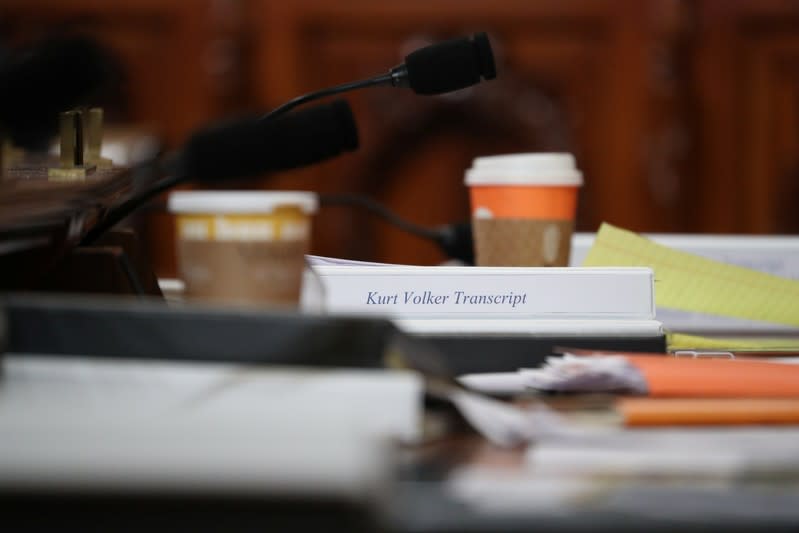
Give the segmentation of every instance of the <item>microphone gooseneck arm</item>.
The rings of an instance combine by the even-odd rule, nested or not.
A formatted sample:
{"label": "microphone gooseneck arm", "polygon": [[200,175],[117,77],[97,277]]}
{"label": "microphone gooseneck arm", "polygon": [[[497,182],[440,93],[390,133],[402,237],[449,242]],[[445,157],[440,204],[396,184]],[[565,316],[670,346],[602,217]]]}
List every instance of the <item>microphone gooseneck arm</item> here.
{"label": "microphone gooseneck arm", "polygon": [[[85,234],[81,240],[80,245],[85,246],[91,245],[105,233],[131,214],[138,208],[160,194],[185,181],[186,177],[174,172],[169,172],[167,176],[159,181],[154,185],[142,190],[108,211],[104,217]],[[137,170],[142,172],[151,173],[165,169],[169,170],[175,164],[164,164],[158,161],[148,161],[140,166]]]}
{"label": "microphone gooseneck arm", "polygon": [[398,78],[393,72],[388,74],[368,79],[351,82],[305,94],[294,98],[267,113],[260,117],[261,122],[275,119],[281,116],[295,108],[306,103],[323,98],[339,94],[369,87],[390,85],[397,86],[401,86]]}

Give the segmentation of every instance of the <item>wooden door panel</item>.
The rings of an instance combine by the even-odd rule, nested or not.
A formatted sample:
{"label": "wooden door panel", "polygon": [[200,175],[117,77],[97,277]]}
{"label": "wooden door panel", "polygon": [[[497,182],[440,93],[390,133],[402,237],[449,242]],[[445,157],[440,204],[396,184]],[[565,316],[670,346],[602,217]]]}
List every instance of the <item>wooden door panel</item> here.
{"label": "wooden door panel", "polygon": [[698,217],[698,230],[713,232],[788,233],[799,231],[799,216],[795,207],[799,186],[799,3],[765,0],[761,2],[707,0],[700,4],[696,69],[704,126],[702,133],[701,199],[704,208]]}

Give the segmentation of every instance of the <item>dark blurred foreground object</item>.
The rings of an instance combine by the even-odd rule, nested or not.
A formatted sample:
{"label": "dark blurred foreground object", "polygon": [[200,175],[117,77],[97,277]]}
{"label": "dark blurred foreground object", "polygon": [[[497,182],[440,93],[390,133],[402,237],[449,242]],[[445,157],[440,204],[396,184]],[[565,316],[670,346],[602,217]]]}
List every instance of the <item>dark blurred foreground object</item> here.
{"label": "dark blurred foreground object", "polygon": [[128,169],[117,168],[99,169],[84,180],[66,181],[49,181],[47,174],[52,161],[42,160],[6,169],[0,184],[0,272],[0,290],[71,290],[77,292],[135,293],[159,294],[152,273],[147,269],[134,235],[129,232],[118,232],[92,247],[76,248],[80,238],[102,215],[107,207],[116,203],[132,192],[134,179]]}
{"label": "dark blurred foreground object", "polygon": [[301,315],[295,312],[266,311],[255,308],[223,308],[198,305],[168,306],[161,299],[143,300],[114,296],[64,295],[20,295],[7,296],[0,303],[6,318],[8,337],[6,345],[9,352],[112,358],[158,359],[202,362],[215,361],[252,364],[277,364],[295,366],[329,366],[359,368],[380,368],[402,335],[386,319],[376,319]]}
{"label": "dark blurred foreground object", "polygon": [[401,332],[385,318],[376,318],[299,314],[295,312],[266,311],[255,308],[218,308],[194,305],[172,306],[163,302],[104,296],[11,295],[0,302],[7,322],[7,351],[15,353],[41,353],[56,356],[88,356],[110,358],[166,359],[180,361],[219,361],[252,364],[364,368],[391,366],[409,367],[446,379],[472,372],[506,372],[539,365],[560,347],[663,353],[666,349],[664,336],[612,336],[552,334],[409,334]]}
{"label": "dark blurred foreground object", "polygon": [[79,106],[91,104],[102,91],[118,79],[121,71],[112,54],[91,39],[83,37],[61,37],[50,39],[24,50],[8,51],[0,57],[0,128],[18,147],[34,150],[45,150],[57,131],[59,113]]}

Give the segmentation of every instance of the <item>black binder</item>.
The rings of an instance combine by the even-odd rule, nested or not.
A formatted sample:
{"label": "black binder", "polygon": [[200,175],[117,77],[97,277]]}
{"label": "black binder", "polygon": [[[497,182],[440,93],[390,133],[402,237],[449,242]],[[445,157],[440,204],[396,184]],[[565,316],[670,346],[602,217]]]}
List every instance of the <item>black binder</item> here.
{"label": "black binder", "polygon": [[611,337],[536,335],[413,335],[401,332],[388,319],[322,315],[187,305],[167,305],[161,300],[132,299],[117,297],[14,295],[6,298],[2,304],[6,317],[6,351],[12,353],[176,360],[329,367],[381,367],[399,363],[431,374],[451,377],[466,373],[508,371],[539,365],[559,347],[652,352],[664,352],[666,347],[664,335],[645,337]]}

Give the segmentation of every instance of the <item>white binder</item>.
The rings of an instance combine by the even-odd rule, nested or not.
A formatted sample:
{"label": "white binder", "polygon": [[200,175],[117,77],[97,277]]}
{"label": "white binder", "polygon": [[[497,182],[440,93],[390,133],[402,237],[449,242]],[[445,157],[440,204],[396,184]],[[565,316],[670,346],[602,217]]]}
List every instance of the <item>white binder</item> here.
{"label": "white binder", "polygon": [[614,320],[653,320],[655,315],[653,272],[647,268],[458,267],[449,266],[349,265],[316,264],[306,276],[303,304],[306,309],[319,307],[328,312],[379,315],[395,318],[432,319],[449,319],[578,320],[591,319]]}

